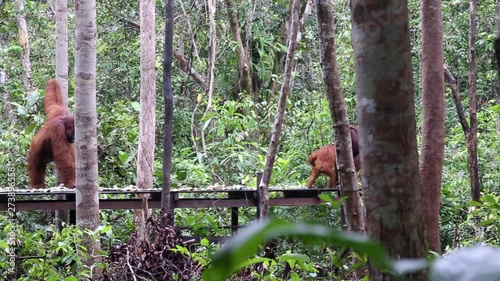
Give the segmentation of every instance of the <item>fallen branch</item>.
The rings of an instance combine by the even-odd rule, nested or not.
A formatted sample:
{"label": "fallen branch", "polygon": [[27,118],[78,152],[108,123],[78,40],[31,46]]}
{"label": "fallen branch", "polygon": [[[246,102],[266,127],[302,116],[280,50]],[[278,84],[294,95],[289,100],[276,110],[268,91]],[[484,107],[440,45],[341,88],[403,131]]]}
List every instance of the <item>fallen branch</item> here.
{"label": "fallen branch", "polygon": [[135,272],[134,272],[132,267],[129,261],[130,260],[129,249],[127,248],[126,262],[129,269],[131,273],[132,278],[133,276],[134,281],[138,281],[137,280],[135,276]]}

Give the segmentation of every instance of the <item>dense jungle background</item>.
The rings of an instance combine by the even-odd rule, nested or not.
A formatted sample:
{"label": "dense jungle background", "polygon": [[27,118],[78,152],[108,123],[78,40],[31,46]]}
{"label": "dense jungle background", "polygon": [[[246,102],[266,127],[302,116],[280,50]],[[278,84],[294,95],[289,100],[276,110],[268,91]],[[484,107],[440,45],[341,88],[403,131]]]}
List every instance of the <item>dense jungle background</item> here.
{"label": "dense jungle background", "polygon": [[[242,185],[255,187],[256,173],[262,171],[275,116],[286,46],[283,36],[288,17],[289,1],[236,1],[235,6],[244,47],[251,55],[251,92],[241,90],[237,51],[239,46],[233,39],[227,4],[217,2],[217,55],[213,109],[206,115],[207,98],[203,79],[207,72],[209,51],[208,14],[204,1],[175,1],[173,86],[174,96],[174,119],[172,188]],[[446,89],[446,140],[441,205],[441,240],[444,253],[460,247],[478,243],[500,245],[500,91],[493,49],[496,27],[500,13],[499,0],[482,0],[479,6],[476,50],[477,54],[477,102],[479,174],[484,206],[476,211],[470,208],[470,182],[468,170],[466,141],[448,85]],[[99,181],[101,187],[124,187],[135,185],[139,118],[139,14],[138,1],[100,0],[98,4],[97,86]],[[47,80],[55,76],[55,26],[53,1],[25,1],[24,15],[28,25],[32,83],[36,90],[29,97],[23,84],[22,48],[19,42],[17,17],[21,14],[16,1],[0,1],[0,155],[0,187],[7,187],[7,167],[13,168],[18,188],[28,188],[26,158],[30,142],[44,121],[43,104],[44,87]],[[305,158],[316,148],[333,142],[332,124],[321,76],[316,16],[312,13],[303,23],[296,58],[293,93],[289,96],[279,152],[274,167],[270,186],[304,186],[311,169]],[[54,255],[54,258],[34,260],[22,270],[28,277],[21,280],[48,280],[42,276],[54,276],[57,281],[75,273],[75,234],[68,229],[57,235],[57,239],[46,239],[55,233],[50,213],[24,212],[17,215],[22,224],[19,231],[20,238],[25,244],[25,255]],[[444,25],[444,63],[457,80],[466,112],[468,103],[468,61],[469,2],[464,0],[442,2]],[[337,60],[349,116],[352,123],[357,125],[353,49],[351,43],[351,11],[347,0],[335,1]],[[327,271],[337,268],[336,275],[324,280],[345,280],[353,270],[340,266],[341,251],[305,247],[300,243],[291,241],[281,246],[279,253],[300,252],[308,257],[306,266],[292,269],[304,280],[311,278],[312,264],[318,264]],[[161,186],[163,114],[162,71],[163,38],[165,22],[163,1],[157,1],[157,127],[155,173],[155,187]],[[103,251],[120,241],[127,241],[134,228],[132,211],[102,211],[101,215]],[[226,211],[213,209],[209,211],[176,210],[175,216],[180,225],[195,226],[194,235],[224,234],[216,226],[228,220]],[[421,34],[419,1],[410,0],[410,22],[418,133],[421,123]],[[335,226],[340,226],[339,210],[324,204],[317,207],[271,208],[270,215],[290,220],[319,222]],[[74,8],[70,0],[70,76],[73,68]],[[208,250],[215,246],[206,242],[192,255],[201,264],[208,261]],[[70,79],[69,109],[73,108],[74,79]],[[272,267],[275,273],[285,271],[286,261]],[[0,229],[8,228],[8,217],[1,216]],[[246,216],[248,222],[254,219],[255,211],[248,210]],[[268,274],[265,280],[282,280],[272,274]],[[209,231],[201,227],[209,225],[217,229]],[[318,185],[325,186],[327,180],[321,179]],[[53,175],[48,183],[56,185]],[[61,250],[67,255],[56,255]]]}

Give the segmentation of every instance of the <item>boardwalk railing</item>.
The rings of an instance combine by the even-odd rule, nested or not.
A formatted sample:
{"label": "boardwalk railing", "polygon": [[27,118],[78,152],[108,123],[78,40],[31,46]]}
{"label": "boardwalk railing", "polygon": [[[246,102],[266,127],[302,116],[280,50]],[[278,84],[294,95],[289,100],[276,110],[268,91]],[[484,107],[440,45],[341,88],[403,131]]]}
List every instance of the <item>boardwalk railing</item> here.
{"label": "boardwalk railing", "polygon": [[[237,231],[239,216],[239,207],[258,207],[258,194],[256,189],[243,186],[232,187],[186,188],[171,189],[172,211],[178,208],[231,208],[231,232]],[[0,190],[0,211],[8,211],[59,210],[68,210],[70,214],[70,223],[75,224],[75,189],[53,188],[51,189],[30,189]],[[160,208],[161,200],[161,189],[145,189],[126,188],[122,189],[102,189],[99,194],[99,206],[101,210],[106,209],[121,210],[142,208],[142,199],[137,198],[137,194],[149,194],[148,206],[153,209]],[[338,189],[307,189],[303,187],[283,188],[277,188],[269,187],[270,206],[314,206],[322,203],[318,196],[322,193],[327,193],[334,199],[338,198]]]}

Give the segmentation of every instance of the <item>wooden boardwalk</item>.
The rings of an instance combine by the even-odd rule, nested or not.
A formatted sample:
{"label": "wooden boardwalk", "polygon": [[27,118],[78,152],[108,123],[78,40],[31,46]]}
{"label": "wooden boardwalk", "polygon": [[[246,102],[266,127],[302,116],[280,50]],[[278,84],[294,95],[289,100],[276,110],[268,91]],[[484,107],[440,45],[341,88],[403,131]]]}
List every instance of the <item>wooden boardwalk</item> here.
{"label": "wooden boardwalk", "polygon": [[[232,235],[243,226],[239,224],[240,208],[259,207],[259,201],[257,189],[244,186],[196,188],[184,188],[172,189],[170,193],[172,213],[179,208],[190,208],[194,209],[205,208],[228,208],[231,216],[231,226],[219,226],[219,228],[230,229]],[[21,211],[30,211],[65,210],[69,211],[69,224],[76,224],[75,190],[63,188],[50,188],[48,189],[28,189],[0,190],[0,211],[7,211],[12,214]],[[149,194],[148,207],[152,209],[161,208],[161,189],[153,189],[121,188],[123,189],[101,189],[99,193],[99,206],[100,210],[109,209],[116,210],[141,209],[143,202],[137,195],[142,194]],[[277,188],[269,187],[269,206],[310,206],[319,205],[324,202],[317,196],[323,193],[330,195],[334,200],[338,199],[339,189],[308,189],[304,187],[284,188]],[[228,236],[207,237],[212,241],[222,242],[228,239]],[[185,237],[189,239],[198,239],[201,237]]]}
{"label": "wooden boardwalk", "polygon": [[[172,208],[210,208],[233,207],[256,207],[258,203],[258,196],[256,188],[242,187],[235,188],[230,187],[226,188],[199,188],[193,189],[187,188],[171,189]],[[15,207],[15,211],[38,210],[75,210],[75,189],[68,189],[55,188],[51,189],[28,189],[0,190],[0,210],[6,210],[10,207]],[[141,209],[143,200],[135,196],[139,194],[150,194],[149,208],[160,208],[161,198],[161,189],[128,189],[102,189],[99,194],[100,198],[99,209]],[[270,206],[309,206],[322,204],[317,195],[327,193],[334,197],[338,197],[338,189],[325,189],[287,188],[271,188],[269,189],[270,197]],[[61,199],[58,195],[64,195],[65,199]]]}

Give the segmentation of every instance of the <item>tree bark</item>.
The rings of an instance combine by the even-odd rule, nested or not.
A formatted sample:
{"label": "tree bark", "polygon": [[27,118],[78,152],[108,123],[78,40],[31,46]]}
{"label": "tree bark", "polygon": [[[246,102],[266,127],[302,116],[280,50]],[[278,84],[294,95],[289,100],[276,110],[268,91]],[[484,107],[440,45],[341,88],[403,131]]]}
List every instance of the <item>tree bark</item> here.
{"label": "tree bark", "polygon": [[[55,58],[56,78],[61,88],[61,93],[64,107],[68,108],[68,81],[69,75],[68,46],[68,13],[67,0],[56,0],[55,3],[56,36],[56,53]],[[62,228],[62,222],[67,222],[68,215],[68,211],[64,210],[55,210],[55,223],[56,229],[61,230]],[[66,196],[64,195],[56,195],[57,199],[64,200]],[[56,177],[58,176],[56,171]],[[57,182],[61,182],[58,179]]]}
{"label": "tree bark", "polygon": [[4,86],[7,82],[7,73],[1,69],[0,70],[0,86],[2,86],[5,91],[1,93],[2,95],[3,102],[5,106],[5,116],[9,116],[11,120],[12,125],[13,125],[18,122],[17,121],[16,114],[13,114],[13,110],[12,105],[10,101],[10,94]]}
{"label": "tree bark", "polygon": [[[422,207],[422,192],[419,172],[414,103],[414,93],[412,77],[411,50],[409,34],[408,2],[398,0],[385,0],[374,2],[370,0],[351,0],[352,31],[355,62],[357,101],[360,126],[362,178],[366,211],[366,230],[370,237],[383,243],[389,251],[389,256],[396,259],[409,258],[426,258],[427,252]],[[389,272],[383,272],[369,262],[370,280],[397,280]],[[405,276],[400,280],[427,280],[425,272],[420,272]]]}
{"label": "tree bark", "polygon": [[443,53],[443,24],[441,10],[441,0],[421,0],[421,6],[422,28],[422,92],[423,114],[422,139],[422,146],[420,168],[420,173],[422,181],[422,200],[424,211],[424,216],[427,232],[427,240],[430,250],[441,254],[440,233],[440,229],[439,225],[440,217],[440,205],[442,173],[444,160],[445,114],[444,80]]}
{"label": "tree bark", "polygon": [[[497,77],[497,87],[500,88],[500,20],[497,25],[497,35],[494,44],[495,54],[496,52],[497,68],[498,72]],[[500,116],[497,116],[496,121],[496,130],[497,134],[500,134]]]}
{"label": "tree bark", "polygon": [[[216,38],[217,40],[216,27],[215,17],[216,11],[216,0],[208,0],[207,2],[209,13],[209,22],[210,30],[209,34],[210,40],[210,53],[208,75],[208,88],[207,95],[208,99],[206,108],[201,119],[204,120],[206,115],[210,113],[212,109],[213,100],[214,84],[214,80],[216,56]],[[203,149],[204,151],[206,150],[205,133],[205,129],[203,126],[200,130]]]}
{"label": "tree bark", "polygon": [[452,92],[452,96],[455,104],[458,117],[459,117],[459,121],[466,136],[467,137],[469,131],[469,127],[462,104],[461,97],[459,91],[458,85],[456,80],[447,68],[445,65],[444,69],[445,81],[450,85]]}
{"label": "tree bark", "polygon": [[[96,230],[99,225],[99,200],[98,177],[97,132],[96,125],[97,121],[96,106],[96,38],[97,34],[96,21],[96,0],[77,0],[76,4],[75,73],[76,84],[75,89],[75,133],[76,155],[76,221],[83,229]],[[99,255],[100,247],[99,240],[86,234],[82,244],[88,249],[89,258],[82,259],[89,268],[95,263],[101,260]],[[92,278],[98,278],[101,273],[97,267],[93,267],[95,271]]]}
{"label": "tree bark", "polygon": [[[349,231],[364,233],[364,216],[356,177],[356,173],[352,151],[352,147],[350,129],[350,125],[347,114],[336,59],[335,35],[334,26],[334,15],[332,9],[330,0],[316,0],[317,16],[319,28],[320,58],[326,91],[326,95],[329,102],[329,106],[336,138],[335,138],[337,161],[337,168],[340,181],[341,196],[349,196],[343,203],[344,213]],[[361,267],[355,271],[357,280],[363,279],[367,268]]]}
{"label": "tree bark", "polygon": [[238,18],[236,13],[237,9],[236,3],[232,0],[225,0],[232,36],[237,45],[238,74],[237,91],[234,95],[236,97],[239,92],[247,93],[249,95],[253,98],[254,102],[257,102],[258,94],[253,92],[252,79],[252,72],[251,65],[248,52],[245,48],[241,37],[240,28],[238,22]]}
{"label": "tree bark", "polygon": [[33,94],[34,90],[31,74],[30,51],[29,37],[27,25],[26,20],[24,14],[25,13],[24,0],[16,0],[19,10],[19,15],[17,16],[18,28],[19,28],[18,35],[18,39],[19,43],[23,50],[21,57],[21,61],[23,69],[23,81],[24,87],[27,92],[27,95],[30,96]]}
{"label": "tree bark", "polygon": [[499,81],[499,86],[500,84],[500,21],[497,25],[497,35],[494,44],[494,48],[495,48],[497,64],[498,74],[497,80]]}
{"label": "tree bark", "polygon": [[285,69],[282,86],[278,103],[278,111],[275,118],[274,124],[274,128],[266,157],[264,170],[261,182],[258,183],[259,207],[258,206],[259,216],[262,219],[268,216],[269,206],[269,199],[268,188],[279,144],[284,118],[286,107],[286,103],[288,95],[293,89],[293,80],[294,56],[297,45],[297,37],[299,25],[298,11],[300,6],[298,0],[293,0],[291,3],[291,12],[290,30],[291,30],[289,38],[288,51],[286,59]]}
{"label": "tree bark", "polygon": [[[299,36],[303,30],[306,21],[309,16],[312,9],[313,0],[308,0],[304,5],[303,13],[300,19],[299,28],[297,37],[297,41],[300,41],[301,36]],[[280,75],[285,64],[285,57],[286,53],[282,52],[277,52],[274,60],[273,71],[273,75]],[[291,16],[289,16],[283,25],[283,29],[281,33],[281,40],[282,44],[286,45],[290,34],[290,22]],[[280,84],[277,79],[272,79],[268,88],[273,92],[277,91]],[[291,10],[289,10],[287,14],[291,14]]]}
{"label": "tree bark", "polygon": [[56,79],[60,85],[63,99],[63,104],[66,108],[68,105],[69,70],[68,49],[68,9],[67,0],[56,0],[55,3],[56,32]]}
{"label": "tree bark", "polygon": [[[163,145],[164,149],[163,154],[163,166],[162,170],[163,174],[162,178],[163,182],[162,187],[162,195],[161,202],[162,212],[172,215],[172,210],[170,194],[171,182],[172,156],[173,138],[173,104],[172,81],[172,67],[173,45],[173,23],[174,19],[173,12],[173,0],[167,0],[165,10],[165,44],[163,68],[163,92],[165,105],[164,118],[164,124]],[[172,220],[168,221],[162,221],[163,225],[171,224]],[[169,216],[161,216],[165,218]]]}
{"label": "tree bark", "polygon": [[467,145],[469,160],[468,158],[469,166],[469,170],[471,181],[471,194],[472,200],[479,202],[480,200],[480,185],[478,171],[477,140],[477,112],[476,89],[476,51],[475,47],[477,18],[477,0],[470,0],[470,12],[469,10],[470,18],[469,43],[469,105],[470,127],[469,135],[467,138]]}
{"label": "tree bark", "polygon": [[[137,188],[152,188],[154,181],[154,162],[155,140],[156,116],[156,55],[155,51],[156,41],[155,18],[155,0],[141,0],[139,4],[140,6],[140,42],[141,57],[140,62],[141,66],[140,99],[139,141],[138,149],[137,170]],[[137,235],[137,241],[141,241],[144,237],[146,224],[147,219],[151,214],[148,208],[148,195],[139,195],[143,202],[143,209],[135,209],[135,223]]]}

